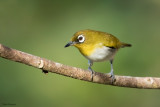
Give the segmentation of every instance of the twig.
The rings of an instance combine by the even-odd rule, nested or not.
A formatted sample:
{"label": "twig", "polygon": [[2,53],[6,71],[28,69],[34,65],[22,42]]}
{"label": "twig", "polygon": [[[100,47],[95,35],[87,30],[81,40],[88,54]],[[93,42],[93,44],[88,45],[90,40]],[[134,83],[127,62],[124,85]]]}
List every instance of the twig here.
{"label": "twig", "polygon": [[94,72],[93,77],[93,81],[91,77],[91,72],[87,71],[89,70],[85,70],[78,68],[69,66],[49,60],[36,56],[26,53],[13,49],[7,47],[0,44],[0,57],[2,57],[6,59],[21,63],[32,66],[36,68],[42,69],[42,70],[50,72],[55,73],[66,76],[81,80],[87,81],[90,82],[103,84],[116,86],[134,88],[153,89],[159,89],[160,87],[160,78],[148,77],[140,77],[122,76],[115,76],[116,81],[113,83],[111,83],[111,79],[109,74],[102,73],[98,72]]}

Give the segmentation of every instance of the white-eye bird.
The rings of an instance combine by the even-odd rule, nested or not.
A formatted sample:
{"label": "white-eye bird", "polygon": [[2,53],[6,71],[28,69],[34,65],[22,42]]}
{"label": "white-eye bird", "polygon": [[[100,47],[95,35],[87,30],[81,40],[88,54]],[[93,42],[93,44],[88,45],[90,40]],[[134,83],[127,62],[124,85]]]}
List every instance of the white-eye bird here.
{"label": "white-eye bird", "polygon": [[92,73],[93,76],[93,71],[91,67],[93,64],[93,62],[98,62],[105,61],[109,60],[111,64],[111,69],[110,73],[112,80],[114,80],[113,65],[112,65],[114,57],[117,51],[121,48],[127,47],[131,47],[131,44],[127,44],[127,43],[120,42],[120,40],[114,36],[108,33],[99,31],[91,30],[83,30],[76,32],[71,39],[69,43],[65,45],[65,47],[74,46],[77,48],[78,48],[82,55],[88,59],[89,66],[88,68]]}

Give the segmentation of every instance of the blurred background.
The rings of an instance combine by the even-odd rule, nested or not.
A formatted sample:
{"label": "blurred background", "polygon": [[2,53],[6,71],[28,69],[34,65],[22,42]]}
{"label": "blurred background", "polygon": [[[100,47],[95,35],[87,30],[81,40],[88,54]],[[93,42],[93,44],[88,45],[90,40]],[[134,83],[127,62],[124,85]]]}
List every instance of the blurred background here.
{"label": "blurred background", "polygon": [[[0,0],[0,43],[9,47],[42,57],[64,64],[85,69],[88,67],[87,61],[79,52],[76,48],[72,47],[68,48],[64,48],[64,46],[70,39],[75,32],[85,29],[90,29],[102,31],[110,33],[114,35],[124,42],[131,43],[134,47],[121,49],[116,56],[114,62],[114,72],[116,75],[135,76],[141,76],[160,77],[159,68],[160,70],[160,48],[159,50],[160,42],[160,0],[46,0],[42,1],[34,0]],[[160,106],[160,91],[158,90],[132,89],[91,83],[73,79],[56,74],[49,73],[48,75],[43,74],[41,70],[28,66],[1,58],[0,59],[0,107],[6,104],[14,104],[18,107],[64,107],[117,107],[121,106],[126,107],[156,107]],[[99,63],[94,63],[93,70],[106,73],[110,72],[110,66],[109,62],[103,62]]]}

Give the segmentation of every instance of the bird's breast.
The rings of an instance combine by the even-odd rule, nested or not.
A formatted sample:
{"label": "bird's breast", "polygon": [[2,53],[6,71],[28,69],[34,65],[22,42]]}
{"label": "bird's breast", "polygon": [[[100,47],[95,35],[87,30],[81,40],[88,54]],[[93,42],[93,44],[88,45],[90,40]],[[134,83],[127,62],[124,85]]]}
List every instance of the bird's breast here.
{"label": "bird's breast", "polygon": [[104,46],[100,47],[98,47],[92,50],[92,52],[90,54],[85,56],[86,58],[94,62],[99,62],[108,60],[113,59],[114,56],[117,50],[118,49],[114,49]]}

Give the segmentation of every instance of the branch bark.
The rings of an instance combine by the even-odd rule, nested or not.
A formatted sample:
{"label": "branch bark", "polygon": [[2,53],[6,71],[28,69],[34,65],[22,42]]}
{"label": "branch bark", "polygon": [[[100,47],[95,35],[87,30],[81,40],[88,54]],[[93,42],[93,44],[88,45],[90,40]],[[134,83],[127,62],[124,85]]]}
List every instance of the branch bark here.
{"label": "branch bark", "polygon": [[81,80],[87,81],[90,82],[102,84],[109,85],[124,87],[134,88],[149,89],[159,89],[160,87],[160,78],[150,77],[137,77],[125,76],[121,76],[115,75],[115,82],[112,83],[111,80],[110,75],[108,74],[98,72],[94,72],[93,77],[93,79],[92,80],[91,73],[91,72],[87,70],[82,70],[84,69],[69,66],[59,63],[43,58],[26,53],[13,49],[7,47],[1,44],[0,45],[0,57],[17,62],[21,63],[41,69],[48,72],[55,73],[66,76]]}

